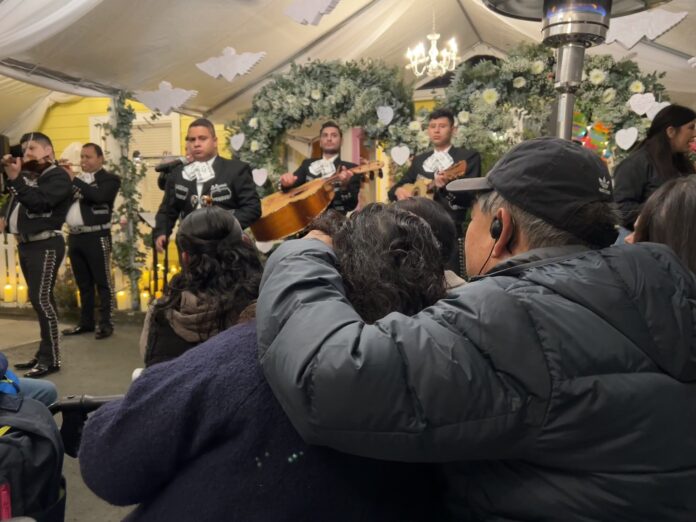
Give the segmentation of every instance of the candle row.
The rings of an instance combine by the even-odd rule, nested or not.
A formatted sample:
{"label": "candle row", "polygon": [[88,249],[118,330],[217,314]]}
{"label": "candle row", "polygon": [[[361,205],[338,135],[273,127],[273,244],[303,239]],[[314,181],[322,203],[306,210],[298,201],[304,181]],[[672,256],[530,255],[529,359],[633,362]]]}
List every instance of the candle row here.
{"label": "candle row", "polygon": [[4,302],[16,302],[20,305],[26,304],[28,300],[28,290],[26,285],[18,285],[15,289],[15,286],[7,283],[4,287],[3,298]]}

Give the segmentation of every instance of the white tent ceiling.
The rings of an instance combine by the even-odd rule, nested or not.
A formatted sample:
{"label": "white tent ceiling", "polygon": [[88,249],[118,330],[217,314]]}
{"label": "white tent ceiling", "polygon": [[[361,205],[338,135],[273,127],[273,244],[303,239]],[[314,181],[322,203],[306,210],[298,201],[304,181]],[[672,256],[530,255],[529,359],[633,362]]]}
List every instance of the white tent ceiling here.
{"label": "white tent ceiling", "polygon": [[[11,127],[25,108],[52,90],[88,95],[117,89],[154,91],[162,80],[168,81],[177,87],[199,91],[186,105],[182,111],[209,115],[217,121],[224,121],[249,107],[253,94],[272,73],[284,70],[292,61],[371,58],[402,66],[406,47],[412,47],[430,31],[434,12],[438,31],[445,41],[455,35],[464,58],[470,48],[484,44],[503,53],[521,42],[540,41],[540,24],[501,17],[485,8],[478,0],[344,0],[316,26],[298,24],[283,13],[293,0],[49,0],[22,0],[22,7],[43,3],[55,10],[62,4],[89,3],[62,31],[45,29],[31,40],[9,45],[0,36],[0,74],[45,88],[16,83],[0,76],[0,133]],[[675,0],[662,7],[673,12],[685,11],[690,13],[679,25],[653,42],[641,42],[629,51],[617,43],[593,48],[591,52],[628,56],[638,61],[644,71],[663,70],[668,72],[664,82],[675,98],[683,103],[696,103],[696,70],[688,65],[687,59],[696,55],[696,3],[692,0]],[[207,76],[194,65],[218,54],[228,45],[240,53],[265,51],[267,55],[250,73],[231,82]],[[9,13],[2,13],[20,0],[0,0],[0,35],[4,35]],[[414,79],[407,71],[406,78]]]}

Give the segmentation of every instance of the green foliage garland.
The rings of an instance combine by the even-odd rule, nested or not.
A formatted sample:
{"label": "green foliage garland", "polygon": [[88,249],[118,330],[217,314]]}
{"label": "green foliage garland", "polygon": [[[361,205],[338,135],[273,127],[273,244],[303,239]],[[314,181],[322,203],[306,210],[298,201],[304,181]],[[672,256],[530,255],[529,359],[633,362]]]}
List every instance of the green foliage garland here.
{"label": "green foliage garland", "polygon": [[121,186],[120,191],[122,198],[120,205],[116,208],[120,230],[115,234],[114,239],[112,257],[115,264],[129,280],[130,284],[131,303],[134,310],[139,309],[139,301],[138,282],[145,259],[145,255],[139,248],[143,239],[143,235],[138,226],[139,218],[138,213],[143,211],[140,202],[139,183],[145,177],[147,170],[147,165],[143,163],[139,165],[130,159],[129,146],[132,134],[132,125],[137,113],[128,102],[128,93],[121,91],[114,100],[113,111],[115,124],[104,124],[105,132],[117,140],[120,150],[120,157],[117,163],[109,162],[109,168],[121,177]]}
{"label": "green foliage garland", "polygon": [[[412,118],[412,89],[403,82],[401,70],[378,61],[362,60],[348,62],[332,61],[326,62],[312,61],[304,65],[293,64],[288,72],[277,75],[254,96],[251,109],[243,118],[228,123],[227,127],[231,134],[244,133],[245,141],[238,153],[241,159],[256,167],[268,168],[273,186],[283,168],[280,161],[280,149],[287,130],[300,127],[304,122],[331,118],[344,128],[361,127],[366,137],[386,144],[390,138],[389,127],[410,122]],[[387,126],[378,120],[376,111],[379,106],[390,106],[394,112],[393,120]]]}

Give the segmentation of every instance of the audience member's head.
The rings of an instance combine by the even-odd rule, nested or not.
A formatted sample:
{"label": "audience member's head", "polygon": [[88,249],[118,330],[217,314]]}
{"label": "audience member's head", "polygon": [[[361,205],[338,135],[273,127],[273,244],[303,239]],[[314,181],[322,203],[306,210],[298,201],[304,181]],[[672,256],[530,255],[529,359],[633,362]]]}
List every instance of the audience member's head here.
{"label": "audience member's head", "polygon": [[670,179],[686,173],[694,173],[694,167],[688,157],[690,143],[696,138],[696,112],[689,108],[672,104],[659,111],[653,120],[647,134],[646,138],[640,146],[647,148],[658,174],[665,179]]}
{"label": "audience member's head", "polygon": [[670,180],[664,184],[653,193],[643,206],[635,225],[635,231],[625,241],[629,243],[634,243],[647,241],[665,244],[672,248],[682,260],[692,271],[696,272],[696,229],[691,225],[696,222],[696,176],[689,176]]}
{"label": "audience member's head", "polygon": [[458,244],[455,223],[449,214],[441,205],[430,199],[423,197],[412,197],[402,200],[396,201],[393,205],[397,207],[411,212],[425,220],[431,228],[439,244],[440,250],[442,257],[443,263],[447,264]]}
{"label": "audience member's head", "polygon": [[240,312],[258,296],[258,291],[263,268],[259,255],[252,243],[243,233],[239,223],[232,213],[219,207],[211,206],[194,211],[181,221],[176,238],[182,261],[182,272],[172,279],[169,293],[158,306],[165,308],[177,305],[182,291],[188,291],[199,297],[207,299],[217,312],[219,330],[224,329],[231,316]]}
{"label": "audience member's head", "polygon": [[356,310],[366,322],[373,322],[394,311],[409,315],[414,314],[445,296],[444,264],[436,237],[428,224],[420,217],[403,209],[373,202],[346,219],[336,212],[327,212],[313,224],[312,228],[320,230],[332,236],[334,248],[348,298]]}
{"label": "audience member's head", "polygon": [[473,276],[485,274],[498,264],[513,256],[538,248],[580,245],[590,248],[602,248],[612,245],[617,236],[616,226],[617,218],[612,199],[610,176],[604,164],[595,153],[575,143],[557,138],[546,137],[523,142],[512,149],[494,166],[487,177],[455,180],[447,186],[456,202],[458,198],[469,199],[472,193],[479,195],[472,209],[472,219],[467,231],[465,242],[467,273]]}

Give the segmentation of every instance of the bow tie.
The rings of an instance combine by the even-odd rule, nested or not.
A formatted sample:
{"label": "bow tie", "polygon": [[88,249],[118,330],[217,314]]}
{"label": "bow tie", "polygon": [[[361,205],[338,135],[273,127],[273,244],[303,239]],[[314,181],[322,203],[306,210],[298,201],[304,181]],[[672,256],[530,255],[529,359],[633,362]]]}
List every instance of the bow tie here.
{"label": "bow tie", "polygon": [[432,172],[434,173],[443,171],[452,166],[454,162],[451,156],[446,152],[437,151],[427,158],[423,164],[423,169],[427,172]]}
{"label": "bow tie", "polygon": [[336,170],[335,165],[333,161],[329,161],[325,159],[320,159],[313,162],[309,167],[310,173],[317,177],[325,178],[335,174]]}
{"label": "bow tie", "polygon": [[182,176],[188,181],[195,181],[200,183],[204,183],[209,180],[214,178],[215,174],[213,169],[208,162],[195,162],[183,167]]}

